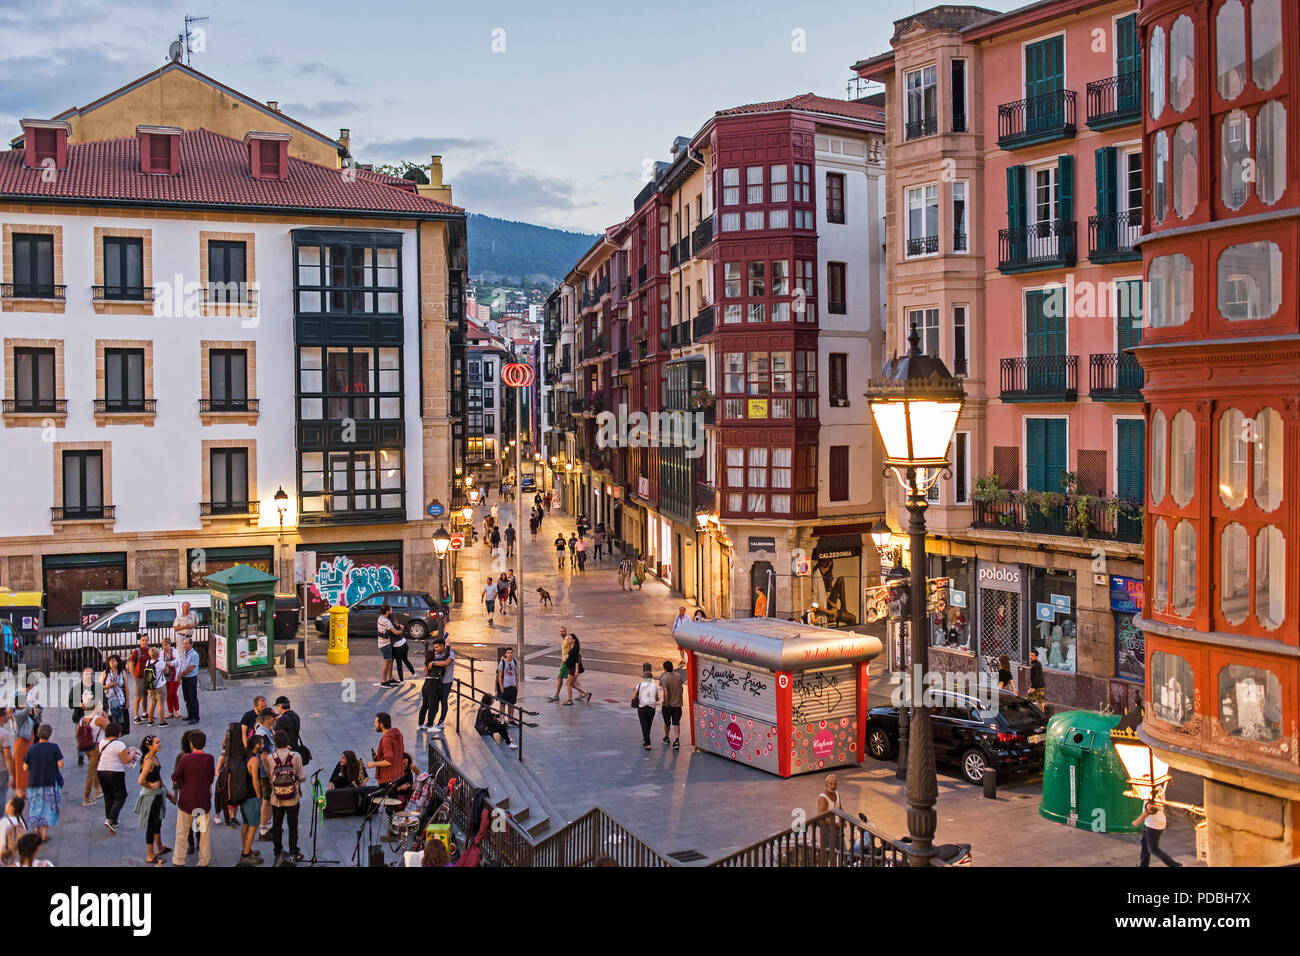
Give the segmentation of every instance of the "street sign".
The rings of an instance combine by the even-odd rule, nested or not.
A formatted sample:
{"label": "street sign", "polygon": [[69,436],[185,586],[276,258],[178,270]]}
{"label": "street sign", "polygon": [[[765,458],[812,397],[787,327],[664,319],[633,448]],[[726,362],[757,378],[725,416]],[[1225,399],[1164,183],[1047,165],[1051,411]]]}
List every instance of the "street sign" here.
{"label": "street sign", "polygon": [[464,547],[465,536],[462,534],[453,534],[450,538],[450,542],[449,546],[450,550],[455,551],[462,550]]}
{"label": "street sign", "polygon": [[427,507],[427,512],[430,516],[435,518],[443,516],[445,512],[445,508],[441,502],[437,500],[432,500]]}

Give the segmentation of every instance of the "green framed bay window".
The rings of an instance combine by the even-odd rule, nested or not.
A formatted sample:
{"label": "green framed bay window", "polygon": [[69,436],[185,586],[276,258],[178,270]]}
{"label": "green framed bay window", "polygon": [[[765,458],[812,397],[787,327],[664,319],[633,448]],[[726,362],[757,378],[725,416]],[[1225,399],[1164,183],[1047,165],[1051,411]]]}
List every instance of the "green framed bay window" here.
{"label": "green framed bay window", "polygon": [[403,383],[403,349],[399,347],[351,345],[329,347],[299,346],[298,378],[299,416],[300,421],[385,420],[402,420],[404,410]]}
{"label": "green framed bay window", "polygon": [[305,521],[328,516],[362,518],[392,515],[401,517],[405,510],[404,467],[404,448],[381,448],[377,449],[330,449],[322,451],[303,451],[299,453],[300,514]]}
{"label": "green framed bay window", "polygon": [[294,287],[297,314],[396,315],[402,313],[402,237],[401,233],[369,232],[329,232],[317,230],[299,230],[294,232]]}

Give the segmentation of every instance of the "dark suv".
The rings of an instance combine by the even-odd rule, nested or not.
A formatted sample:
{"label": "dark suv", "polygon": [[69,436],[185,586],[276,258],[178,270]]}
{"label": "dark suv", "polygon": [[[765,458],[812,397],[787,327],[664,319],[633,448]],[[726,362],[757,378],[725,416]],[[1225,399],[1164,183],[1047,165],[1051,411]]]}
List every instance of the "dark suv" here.
{"label": "dark suv", "polygon": [[[348,638],[377,637],[377,622],[382,606],[386,603],[391,606],[393,623],[403,627],[407,638],[413,640],[426,640],[431,633],[437,633],[442,608],[430,594],[419,591],[386,591],[373,593],[349,607],[348,622]],[[316,629],[321,636],[328,636],[329,616],[327,611],[315,619]]]}
{"label": "dark suv", "polygon": [[[964,695],[947,695],[942,706],[931,707],[936,763],[954,764],[967,781],[979,784],[990,766],[999,774],[1023,773],[1041,769],[1044,758],[1047,716],[1035,703],[1007,691],[996,691],[998,698],[997,710],[989,710],[976,698]],[[898,709],[891,705],[873,708],[868,713],[864,739],[866,752],[880,761],[890,759],[897,753],[899,728]]]}

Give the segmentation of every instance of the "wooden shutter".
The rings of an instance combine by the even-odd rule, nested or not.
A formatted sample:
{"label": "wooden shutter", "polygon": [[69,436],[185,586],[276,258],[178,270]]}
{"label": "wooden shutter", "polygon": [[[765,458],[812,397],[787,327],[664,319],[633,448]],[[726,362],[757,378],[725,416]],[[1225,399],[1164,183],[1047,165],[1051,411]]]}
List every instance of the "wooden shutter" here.
{"label": "wooden shutter", "polygon": [[1019,488],[1020,478],[1020,448],[1016,446],[995,446],[993,450],[993,472],[999,479],[999,488],[1013,490]]}
{"label": "wooden shutter", "polygon": [[1057,492],[1064,490],[1061,481],[1061,473],[1068,468],[1068,422],[1064,419],[1045,419],[1045,490]]}
{"label": "wooden shutter", "polygon": [[830,486],[829,495],[831,501],[843,501],[849,499],[849,446],[830,446],[829,453]]}
{"label": "wooden shutter", "polygon": [[1096,207],[1099,218],[1096,241],[1097,251],[1115,251],[1118,245],[1117,202],[1117,151],[1115,147],[1107,146],[1095,150],[1096,186],[1097,192]]}
{"label": "wooden shutter", "polygon": [[1117,435],[1117,496],[1125,500],[1140,501],[1144,499],[1145,429],[1145,421],[1138,419],[1120,419],[1116,421]]}
{"label": "wooden shutter", "polygon": [[1026,484],[1029,489],[1038,490],[1045,490],[1046,440],[1046,419],[1036,418],[1027,418],[1025,422],[1026,466]]}
{"label": "wooden shutter", "polygon": [[1008,228],[1010,232],[1010,247],[1009,252],[1011,261],[1019,261],[1025,258],[1027,247],[1026,220],[1027,216],[1026,171],[1024,165],[1015,165],[1007,168],[1007,190]]}
{"label": "wooden shutter", "polygon": [[1064,223],[1074,223],[1074,182],[1075,160],[1073,155],[1060,155],[1058,159],[1058,175],[1057,179],[1058,197],[1058,217]]}
{"label": "wooden shutter", "polygon": [[1137,345],[1141,342],[1142,328],[1142,311],[1143,285],[1142,280],[1128,280],[1130,281],[1117,283],[1117,345],[1119,352]]}

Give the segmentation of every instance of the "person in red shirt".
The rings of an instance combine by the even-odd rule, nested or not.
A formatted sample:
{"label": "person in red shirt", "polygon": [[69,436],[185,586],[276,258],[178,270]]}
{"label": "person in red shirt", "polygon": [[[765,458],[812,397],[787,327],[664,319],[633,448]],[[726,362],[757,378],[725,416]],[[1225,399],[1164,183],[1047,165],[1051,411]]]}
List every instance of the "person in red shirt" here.
{"label": "person in red shirt", "polygon": [[197,817],[199,820],[199,866],[207,867],[211,859],[211,825],[212,789],[215,776],[215,761],[211,754],[204,752],[206,737],[202,731],[194,730],[189,733],[192,750],[178,759],[173,778],[177,808],[176,843],[173,858],[173,866],[185,866],[187,852],[187,834]]}
{"label": "person in red shirt", "polygon": [[134,723],[144,723],[148,700],[148,693],[152,688],[147,687],[144,678],[145,667],[150,659],[148,635],[142,632],[138,638],[138,647],[132,650],[129,657],[129,669],[135,682]]}
{"label": "person in red shirt", "polygon": [[385,786],[397,780],[402,774],[404,742],[401,732],[392,726],[391,716],[385,712],[378,712],[374,719],[374,730],[382,735],[377,752],[373,753],[374,759],[367,763],[367,767],[375,769],[377,781],[381,786]]}

